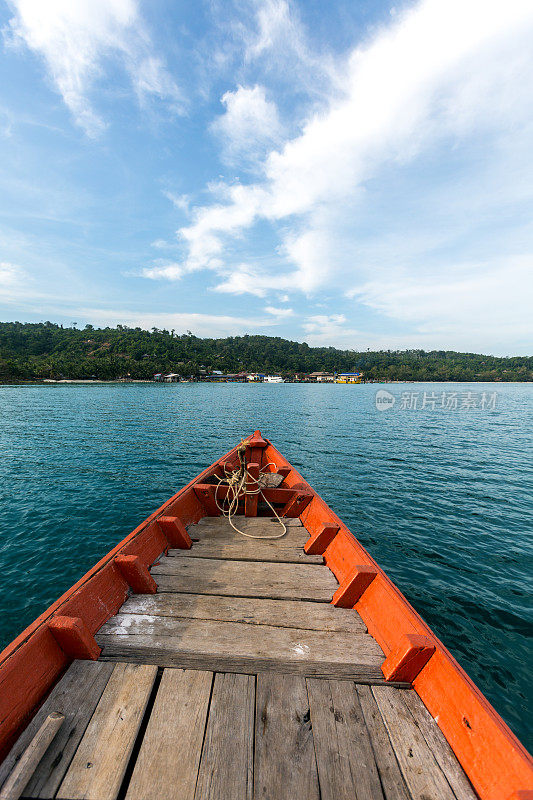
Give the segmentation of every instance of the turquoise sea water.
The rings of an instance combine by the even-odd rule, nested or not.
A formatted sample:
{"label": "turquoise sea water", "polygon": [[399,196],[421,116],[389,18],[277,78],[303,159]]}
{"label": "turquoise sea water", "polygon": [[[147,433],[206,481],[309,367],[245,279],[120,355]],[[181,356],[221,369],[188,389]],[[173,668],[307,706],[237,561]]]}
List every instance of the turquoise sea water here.
{"label": "turquoise sea water", "polygon": [[[531,533],[533,389],[527,384],[419,384],[378,386],[149,384],[123,385],[0,386],[0,571],[3,591],[0,595],[0,644],[6,644],[156,507],[241,438],[260,427],[351,528],[456,657],[527,747],[531,702],[533,550]],[[396,402],[391,411],[377,411],[374,398],[379,388],[391,392]],[[419,407],[402,409],[401,392],[408,392],[402,404]],[[442,394],[451,408],[440,409]],[[458,409],[449,397],[457,391]]]}

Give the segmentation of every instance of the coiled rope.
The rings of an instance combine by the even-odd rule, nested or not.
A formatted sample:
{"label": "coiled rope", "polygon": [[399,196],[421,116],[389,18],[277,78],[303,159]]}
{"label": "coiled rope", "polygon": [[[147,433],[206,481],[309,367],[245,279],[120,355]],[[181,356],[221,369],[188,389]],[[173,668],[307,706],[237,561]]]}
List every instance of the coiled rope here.
{"label": "coiled rope", "polygon": [[[261,476],[266,474],[268,466],[275,466],[271,461],[260,469],[258,477],[252,476],[245,463],[245,452],[249,440],[242,440],[238,450],[240,464],[239,468],[228,471],[227,464],[223,463],[224,477],[216,476],[218,484],[215,490],[215,502],[222,515],[227,518],[230,525],[236,532],[245,537],[256,539],[278,539],[286,535],[287,527],[277,513],[275,509],[263,493],[263,488],[260,484]],[[271,509],[277,521],[283,528],[282,533],[270,535],[259,535],[245,532],[241,530],[234,524],[233,519],[237,514],[240,499],[253,494],[259,495]],[[228,485],[226,500],[227,506],[226,508],[219,503],[218,492],[222,485]]]}

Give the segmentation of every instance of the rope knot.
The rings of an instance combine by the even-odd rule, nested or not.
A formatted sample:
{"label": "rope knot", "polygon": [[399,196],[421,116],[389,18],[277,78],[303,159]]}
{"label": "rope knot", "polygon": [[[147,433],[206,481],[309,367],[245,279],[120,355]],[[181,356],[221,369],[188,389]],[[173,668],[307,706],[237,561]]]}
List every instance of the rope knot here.
{"label": "rope knot", "polygon": [[[227,463],[224,463],[224,477],[216,476],[218,483],[215,492],[215,502],[222,515],[227,518],[230,525],[236,532],[249,538],[262,539],[275,539],[283,537],[287,532],[287,528],[268,499],[264,496],[261,484],[261,478],[269,466],[276,466],[270,463],[261,469],[258,478],[253,477],[246,466],[244,455],[250,439],[243,439],[237,449],[239,455],[240,467],[229,472]],[[236,527],[232,520],[237,514],[239,501],[243,498],[254,493],[260,495],[270,508],[283,529],[282,534],[268,535],[256,535],[245,532]],[[226,497],[227,509],[220,505],[218,498],[218,490],[222,484],[227,484],[228,492]]]}

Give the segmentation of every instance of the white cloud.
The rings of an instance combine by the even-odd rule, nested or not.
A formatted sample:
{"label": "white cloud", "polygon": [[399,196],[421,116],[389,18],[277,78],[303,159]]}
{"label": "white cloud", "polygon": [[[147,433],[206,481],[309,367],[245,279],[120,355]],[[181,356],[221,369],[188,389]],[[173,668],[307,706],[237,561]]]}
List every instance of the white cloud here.
{"label": "white cloud", "polygon": [[301,53],[305,49],[303,32],[297,19],[289,7],[289,3],[284,0],[265,0],[258,4],[256,20],[257,29],[249,38],[246,51],[246,57],[251,60],[273,49],[279,50],[282,45],[288,46],[288,50]]}
{"label": "white cloud", "polygon": [[[440,137],[464,130],[465,84],[480,85],[479,77],[488,70],[493,77],[517,48],[518,40],[524,44],[533,25],[533,8],[527,0],[510,0],[504,9],[499,3],[474,0],[467,5],[461,0],[426,0],[398,19],[391,28],[383,31],[368,45],[354,51],[350,59],[345,96],[341,101],[334,100],[327,114],[317,114],[308,120],[301,135],[287,142],[282,150],[271,152],[264,166],[264,180],[256,184],[226,187],[226,203],[196,208],[194,224],[180,231],[193,250],[207,235],[209,242],[201,248],[205,266],[209,266],[208,250],[218,254],[222,250],[221,235],[239,235],[261,218],[273,221],[314,214],[325,204],[338,203],[357,194],[363,182],[389,161],[409,160]],[[521,74],[506,68],[499,98],[503,100],[511,89],[518,113],[523,117],[523,100],[530,108],[531,102]],[[296,263],[307,260],[309,248],[303,246],[310,235],[320,236],[320,231],[314,231],[287,239],[286,247],[293,252]],[[478,94],[470,113],[473,125],[477,114],[484,118],[488,108],[499,119],[494,103],[494,92]],[[470,70],[469,77],[462,74],[466,65]],[[533,74],[533,63],[529,58],[528,67]],[[491,63],[495,53],[499,56],[496,63]],[[502,124],[513,125],[507,118]]]}
{"label": "white cloud", "polygon": [[182,96],[173,78],[167,70],[163,60],[159,57],[152,55],[139,59],[134,53],[130,71],[131,77],[141,105],[149,95],[155,95],[164,100],[169,100],[172,108],[177,112],[182,112]]}
{"label": "white cloud", "polygon": [[285,235],[283,250],[289,262],[297,265],[298,269],[290,277],[290,283],[305,293],[309,293],[319,288],[324,283],[324,276],[330,273],[332,269],[332,248],[329,239],[323,230],[312,227],[302,233],[294,235],[290,233]]}
{"label": "white cloud", "polygon": [[329,347],[333,346],[341,349],[362,351],[368,348],[376,350],[383,349],[399,349],[413,347],[419,347],[420,343],[415,336],[406,336],[400,337],[366,331],[352,327],[344,314],[336,314],[330,315],[325,314],[309,316],[302,326],[305,336],[305,341],[312,347]]}
{"label": "white cloud", "polygon": [[177,194],[173,192],[167,190],[163,192],[163,193],[166,198],[171,201],[174,207],[186,213],[190,212],[189,211],[190,205],[190,197],[185,194]]}
{"label": "white cloud", "polygon": [[282,137],[282,128],[275,103],[267,99],[264,87],[256,85],[252,88],[239,86],[235,92],[228,91],[222,96],[221,101],[226,109],[225,113],[217,118],[211,125],[212,131],[222,139],[225,159],[230,164],[242,164],[244,158],[247,164],[256,164],[258,159],[264,156],[268,148],[278,144]]}
{"label": "white cloud", "polygon": [[531,313],[531,299],[533,295],[533,253],[527,256],[507,257],[504,261],[496,259],[489,263],[457,265],[446,275],[396,281],[372,281],[350,290],[349,294],[360,299],[368,306],[394,319],[414,323],[424,338],[431,337],[455,346],[467,337],[482,347],[488,331],[492,330],[504,341],[514,337],[526,344],[533,339],[533,317]]}
{"label": "white cloud", "polygon": [[[247,317],[194,313],[141,312],[133,310],[92,308],[75,307],[70,312],[76,315],[78,319],[100,325],[114,325],[119,324],[146,329],[154,327],[163,328],[169,330],[174,329],[181,332],[191,330],[193,334],[205,337],[222,337],[257,332],[258,327],[271,327],[277,324],[276,320],[267,318]],[[65,308],[63,313],[69,313]]]}
{"label": "white cloud", "polygon": [[141,270],[141,276],[150,279],[159,279],[178,280],[183,276],[184,272],[182,265],[175,262],[164,264],[157,264],[150,267],[146,267]]}
{"label": "white cloud", "polygon": [[0,108],[0,136],[7,139],[12,136],[13,125],[12,116],[6,109]]}
{"label": "white cloud", "polygon": [[299,234],[287,233],[280,251],[291,263],[299,265],[295,271],[285,271],[281,273],[261,270],[256,267],[251,267],[245,264],[226,272],[226,278],[214,288],[219,292],[241,294],[250,293],[263,298],[269,291],[298,289],[308,294],[320,287],[327,272],[330,255],[323,232],[316,230],[309,230]]}
{"label": "white cloud", "polygon": [[[446,276],[396,280],[388,279],[372,281],[350,290],[347,295],[358,299],[369,307],[394,320],[409,323],[411,332],[387,334],[354,328],[344,314],[310,316],[303,325],[308,343],[315,346],[328,345],[356,349],[407,348],[418,347],[498,352],[502,354],[510,352],[509,343],[513,342],[515,351],[527,352],[533,337],[533,320],[530,309],[533,292],[533,252],[530,256],[510,257],[503,264],[497,259],[489,263],[455,265]],[[500,342],[497,348],[487,346],[492,337]]]}
{"label": "white cloud", "polygon": [[219,269],[224,265],[220,257],[224,249],[223,241],[220,235],[239,235],[242,230],[251,226],[255,220],[264,201],[264,188],[251,186],[245,187],[239,184],[229,186],[218,184],[213,188],[220,197],[228,201],[224,206],[221,202],[193,211],[193,221],[191,225],[180,229],[179,235],[188,247],[188,257],[184,265],[186,272],[204,268]]}
{"label": "white cloud", "polygon": [[[533,28],[533,7],[528,0],[509,0],[504,6],[496,0],[424,0],[396,16],[336,69],[336,76],[344,76],[343,95],[332,89],[328,108],[313,112],[301,126],[301,134],[272,151],[261,165],[262,177],[250,184],[218,185],[214,201],[193,210],[190,224],[178,232],[187,250],[183,270],[212,269],[222,276],[218,291],[265,296],[269,291],[298,289],[310,294],[325,286],[345,287],[356,280],[369,282],[367,266],[356,259],[359,243],[353,226],[364,204],[369,180],[378,184],[384,173],[393,174],[440,148],[449,159],[455,145],[477,136],[486,158],[498,157],[502,174],[509,154],[519,145],[524,165],[528,165],[525,127],[533,109],[533,53],[529,45]],[[230,268],[227,253],[234,241],[242,252],[246,235],[254,236],[254,226],[267,222],[279,237],[279,269],[242,265]],[[289,11],[283,0],[271,0],[261,5],[259,32],[247,55],[256,59],[279,43]],[[389,251],[379,268],[385,286],[398,269],[412,287],[427,274],[427,266],[407,260],[398,265],[395,253]],[[467,165],[474,188],[472,207],[481,222],[488,203],[494,213],[494,194],[484,195],[482,167],[475,163]],[[359,301],[401,320],[400,305],[375,301],[369,287],[358,295]],[[524,188],[513,180],[505,189],[507,202],[521,201]],[[428,232],[429,238],[446,242],[454,237],[445,224]],[[450,215],[458,201],[468,205],[468,198],[457,197],[457,187],[449,187]],[[440,286],[447,267],[443,258],[432,285]],[[424,305],[426,298],[412,294],[412,304]],[[407,234],[420,235],[414,219]],[[465,226],[468,214],[453,222]],[[442,301],[443,320],[449,303]]]}
{"label": "white cloud", "polygon": [[23,280],[25,275],[24,271],[20,266],[7,262],[0,262],[0,288],[7,287],[5,288],[10,288],[20,284]]}
{"label": "white cloud", "polygon": [[321,97],[336,84],[339,78],[335,64],[328,53],[316,53],[309,45],[304,27],[299,17],[295,3],[291,3],[286,0],[259,0],[253,3],[256,10],[253,29],[247,29],[244,36],[245,44],[244,62],[260,62],[266,72],[274,73],[292,89],[297,86],[299,90],[305,89],[309,96]]}
{"label": "white cloud", "polygon": [[279,318],[286,318],[294,316],[294,312],[292,308],[282,308],[270,306],[266,306],[265,311],[270,314]]}
{"label": "white cloud", "polygon": [[4,33],[14,43],[23,43],[43,58],[51,80],[75,119],[89,137],[97,136],[105,127],[105,122],[93,108],[90,95],[95,82],[103,76],[107,60],[112,57],[119,61],[128,74],[140,101],[153,94],[170,101],[175,108],[182,100],[177,86],[160,59],[151,52],[152,44],[139,13],[137,0],[23,0],[8,0],[14,15]]}
{"label": "white cloud", "polygon": [[315,315],[311,316],[303,323],[302,328],[307,335],[306,340],[315,346],[328,345],[333,341],[338,341],[360,334],[357,331],[345,328],[346,318],[343,314],[335,314],[331,315]]}
{"label": "white cloud", "polygon": [[34,289],[34,282],[31,275],[22,267],[16,264],[10,262],[2,261],[0,264],[0,304],[14,306],[18,309],[27,299],[32,293]]}
{"label": "white cloud", "polygon": [[263,298],[271,287],[271,281],[267,276],[261,275],[251,267],[244,264],[233,269],[233,271],[229,272],[226,279],[215,287],[216,291],[223,293],[234,294],[250,294]]}
{"label": "white cloud", "polygon": [[270,290],[277,289],[290,288],[292,285],[292,278],[290,275],[284,276],[260,271],[255,267],[250,266],[246,264],[242,264],[230,270],[221,270],[225,276],[224,280],[214,287],[217,292],[233,294],[250,294],[260,297],[264,297]]}

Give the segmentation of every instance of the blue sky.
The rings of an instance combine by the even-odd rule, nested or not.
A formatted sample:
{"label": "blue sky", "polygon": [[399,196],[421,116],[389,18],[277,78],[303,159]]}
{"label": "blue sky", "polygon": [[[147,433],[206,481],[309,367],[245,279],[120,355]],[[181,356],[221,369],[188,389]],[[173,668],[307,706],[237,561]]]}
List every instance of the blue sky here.
{"label": "blue sky", "polygon": [[533,6],[530,0],[424,0],[412,4],[371,1],[206,0],[191,4],[174,0],[0,0],[0,319],[160,327],[215,337],[255,332],[353,349],[446,348],[500,354],[530,354],[532,333],[533,197]]}

